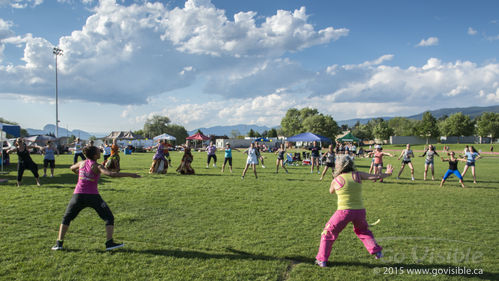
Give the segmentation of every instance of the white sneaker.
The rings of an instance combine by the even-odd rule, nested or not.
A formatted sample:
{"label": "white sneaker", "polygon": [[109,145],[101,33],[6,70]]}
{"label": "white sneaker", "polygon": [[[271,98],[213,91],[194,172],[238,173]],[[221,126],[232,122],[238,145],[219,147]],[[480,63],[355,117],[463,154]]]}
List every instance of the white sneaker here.
{"label": "white sneaker", "polygon": [[209,168],[209,165],[206,165],[206,168]]}
{"label": "white sneaker", "polygon": [[266,168],[263,164],[262,167],[262,168]]}
{"label": "white sneaker", "polygon": [[216,168],[216,164],[213,164],[213,167]]}
{"label": "white sneaker", "polygon": [[412,181],[416,180],[414,179],[416,178],[412,177]]}

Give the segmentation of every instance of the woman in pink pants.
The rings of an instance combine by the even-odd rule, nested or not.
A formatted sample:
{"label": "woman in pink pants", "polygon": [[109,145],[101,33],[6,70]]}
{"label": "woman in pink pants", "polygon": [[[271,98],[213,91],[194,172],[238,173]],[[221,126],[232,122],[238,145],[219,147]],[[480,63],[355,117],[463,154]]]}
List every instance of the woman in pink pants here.
{"label": "woman in pink pants", "polygon": [[393,171],[393,167],[388,165],[385,173],[374,175],[356,171],[353,159],[348,155],[340,157],[336,162],[334,177],[330,187],[330,193],[336,192],[338,199],[338,206],[337,210],[330,219],[322,232],[319,250],[316,259],[315,263],[321,267],[325,267],[331,252],[332,246],[341,231],[346,227],[349,222],[353,222],[354,231],[360,240],[362,241],[368,252],[378,258],[382,258],[382,247],[377,244],[372,233],[368,228],[368,224],[366,220],[366,213],[362,199],[362,180],[370,180],[381,179],[390,176]]}

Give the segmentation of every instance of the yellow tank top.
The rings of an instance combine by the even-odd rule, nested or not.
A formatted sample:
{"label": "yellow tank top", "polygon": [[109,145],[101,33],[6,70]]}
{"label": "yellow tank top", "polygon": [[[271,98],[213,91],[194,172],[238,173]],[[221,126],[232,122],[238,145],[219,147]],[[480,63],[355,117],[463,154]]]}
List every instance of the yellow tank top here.
{"label": "yellow tank top", "polygon": [[[362,197],[362,187],[361,183],[356,182],[353,178],[352,172],[347,174],[342,174],[337,177],[343,177],[345,183],[342,187],[335,189],[338,197],[338,210],[354,209],[352,210],[364,209]],[[337,180],[337,178],[333,179],[341,185]]]}

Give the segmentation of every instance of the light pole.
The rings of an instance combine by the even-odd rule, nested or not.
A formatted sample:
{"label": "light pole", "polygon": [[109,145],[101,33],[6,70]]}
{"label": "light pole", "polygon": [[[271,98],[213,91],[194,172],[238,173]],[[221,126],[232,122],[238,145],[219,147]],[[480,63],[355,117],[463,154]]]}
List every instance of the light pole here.
{"label": "light pole", "polygon": [[55,135],[57,139],[58,137],[58,125],[60,121],[59,122],[58,113],[58,84],[57,65],[57,57],[63,55],[63,50],[57,47],[54,47],[53,49],[53,53],[55,56],[55,65],[56,83],[56,128]]}

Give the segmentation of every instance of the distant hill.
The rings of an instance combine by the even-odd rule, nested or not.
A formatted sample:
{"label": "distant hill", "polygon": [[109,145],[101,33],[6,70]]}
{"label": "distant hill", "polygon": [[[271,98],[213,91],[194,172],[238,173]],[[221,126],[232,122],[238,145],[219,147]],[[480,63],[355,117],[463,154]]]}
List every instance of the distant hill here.
{"label": "distant hill", "polygon": [[[77,130],[69,131],[65,128],[59,127],[58,132],[60,137],[65,136],[69,136],[74,135],[77,137],[81,138],[82,140],[86,140],[90,138],[93,134],[81,130]],[[29,128],[26,129],[29,135],[36,135],[51,134],[55,134],[56,127],[52,124],[48,124],[44,126],[42,130],[35,129]]]}
{"label": "distant hill", "polygon": [[[240,135],[245,135],[252,129],[256,132],[262,133],[262,132],[270,130],[271,128],[266,126],[250,125],[246,125],[240,124],[242,125],[224,126],[217,126],[206,128],[198,128],[206,135],[214,135],[221,136],[226,135],[230,137],[233,130],[238,131]],[[195,134],[198,130],[199,129],[196,129],[188,132],[189,135]]]}
{"label": "distant hill", "polygon": [[[456,108],[449,108],[434,110],[435,111],[430,111],[433,116],[438,119],[439,118],[446,115],[449,116],[452,114],[456,113],[461,112],[465,115],[469,115],[472,119],[481,115],[482,113],[487,112],[492,112],[499,113],[499,105],[494,105],[496,106],[482,107],[478,107]],[[414,119],[421,120],[424,112],[419,114],[410,116],[408,118]]]}
{"label": "distant hill", "polygon": [[[447,108],[430,111],[429,112],[437,119],[445,115],[449,116],[456,113],[461,112],[465,115],[469,115],[472,119],[480,115],[484,112],[492,112],[499,113],[499,104],[494,106],[484,107],[478,107],[456,108]],[[358,120],[361,124],[365,124],[369,121],[374,118],[379,118],[377,117],[373,117],[371,118],[361,118],[345,120],[339,121],[337,122],[340,126],[345,124],[351,127],[355,125]],[[421,120],[424,112],[418,114],[410,116],[404,116],[407,118]],[[389,120],[394,117],[380,117],[385,120]]]}

